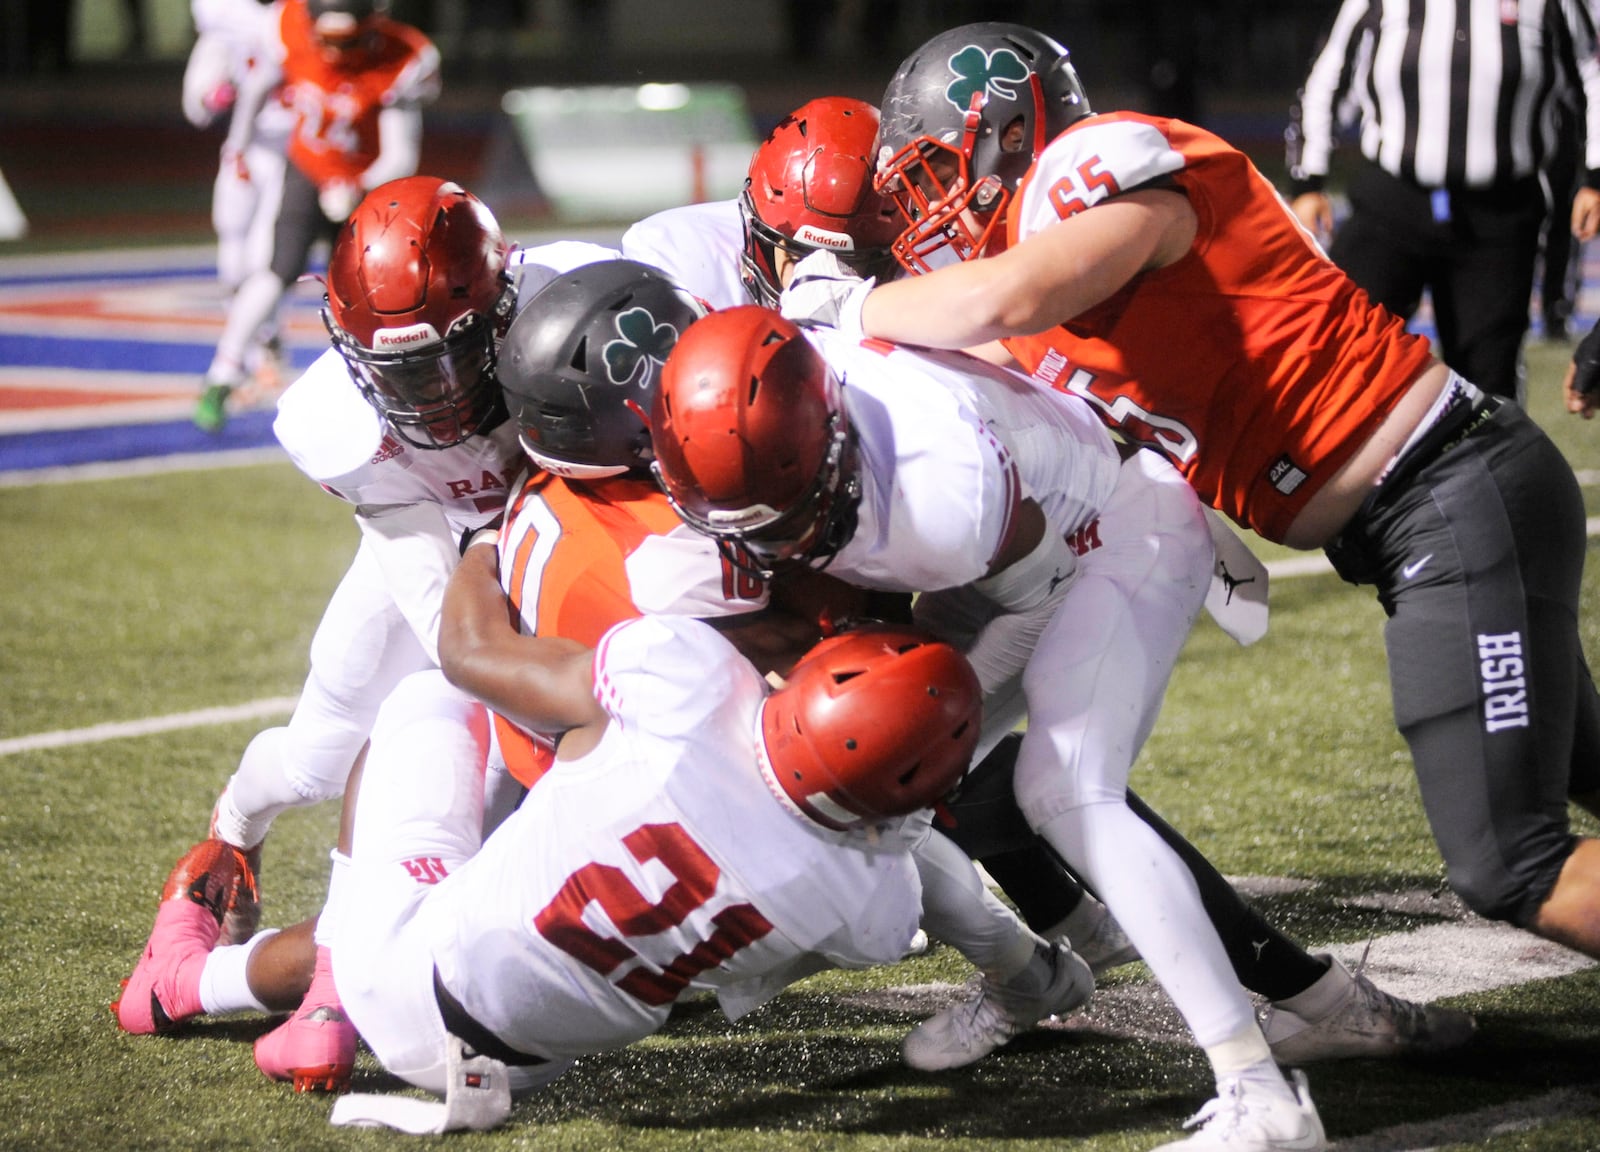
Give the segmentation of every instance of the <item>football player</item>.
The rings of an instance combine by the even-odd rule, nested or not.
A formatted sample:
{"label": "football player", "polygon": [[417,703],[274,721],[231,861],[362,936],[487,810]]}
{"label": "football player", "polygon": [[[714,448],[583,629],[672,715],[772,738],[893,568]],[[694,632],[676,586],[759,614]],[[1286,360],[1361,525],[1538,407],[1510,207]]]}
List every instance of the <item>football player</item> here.
{"label": "football player", "polygon": [[[285,153],[294,113],[279,100],[270,98],[260,106],[247,148],[240,154],[224,148],[213,189],[211,220],[217,235],[217,274],[224,304],[229,304],[248,275],[268,266],[286,162]],[[264,66],[258,55],[274,10],[257,0],[191,0],[191,10],[197,35],[183,77],[182,106],[186,117],[196,128],[205,128],[235,109],[235,97],[253,70]],[[252,336],[243,358],[244,368],[264,392],[276,394],[284,386],[281,344],[274,318]]]}
{"label": "football player", "polygon": [[1569,464],[1525,414],[1456,376],[1327,261],[1243,154],[1195,126],[1123,112],[1094,115],[1061,46],[1026,27],[980,23],[938,35],[904,63],[885,96],[899,112],[884,124],[880,180],[900,197],[910,224],[897,243],[901,260],[920,271],[936,251],[953,250],[960,262],[869,289],[815,267],[797,277],[788,306],[878,337],[947,347],[996,340],[1037,380],[1080,394],[1110,423],[1170,457],[1207,501],[1268,539],[1301,549],[1323,548],[1347,581],[1375,586],[1388,617],[1385,629],[1397,723],[1410,746],[1427,813],[1453,888],[1479,915],[1511,922],[1591,955],[1600,955],[1600,840],[1571,834],[1566,802],[1600,809],[1600,705],[1578,641],[1579,581],[1585,545],[1583,501]]}
{"label": "football player", "polygon": [[[908,57],[886,90],[878,180],[900,200],[907,225],[896,253],[918,275],[871,287],[820,259],[796,272],[784,309],[872,337],[939,347],[974,347],[994,341],[1038,381],[1081,395],[1110,424],[1168,456],[1207,502],[1273,542],[1324,550],[1347,581],[1375,585],[1384,608],[1396,720],[1411,749],[1426,809],[1453,887],[1475,911],[1600,956],[1600,841],[1571,834],[1567,800],[1600,808],[1594,748],[1600,746],[1600,705],[1578,641],[1579,589],[1585,537],[1583,502],[1569,465],[1526,415],[1456,376],[1328,262],[1245,155],[1191,124],[1123,112],[1095,115],[1061,45],[1028,28],[987,22],[943,32]],[[1200,1136],[1215,1144],[1240,1121],[1226,1109],[1208,1116]]]}
{"label": "football player", "polygon": [[344,227],[330,257],[326,318],[334,343],[281,398],[273,431],[295,464],[320,486],[351,504],[361,537],[355,557],[331,598],[310,645],[310,671],[288,725],[266,729],[253,738],[214,807],[210,834],[241,855],[237,889],[229,897],[223,943],[245,945],[254,938],[260,910],[258,880],[262,843],[278,813],[341,796],[384,697],[409,673],[436,666],[439,605],[463,535],[495,520],[524,462],[494,374],[496,351],[515,307],[566,266],[616,255],[592,245],[560,243],[513,254],[488,208],[458,185],[431,177],[407,177],[373,191]]}
{"label": "football player", "polygon": [[[901,229],[894,203],[872,187],[872,154],[879,123],[879,111],[869,103],[844,96],[815,98],[783,118],[760,144],[751,158],[744,189],[738,198],[667,209],[629,227],[620,243],[625,256],[659,267],[716,309],[751,303],[774,305],[793,266],[812,251],[834,251],[848,267],[866,277],[887,277],[899,271],[890,247]],[[1088,894],[1041,844],[1016,844],[981,861],[1032,927],[1050,939],[1066,937],[1097,974],[1137,959],[1137,953],[1100,901]],[[880,599],[877,611],[890,611]]]}
{"label": "football player", "polygon": [[437,97],[441,82],[438,50],[419,30],[385,16],[383,0],[279,0],[264,43],[257,50],[261,66],[252,70],[241,85],[224,155],[247,156],[258,127],[258,114],[269,100],[278,99],[295,113],[269,265],[253,272],[238,286],[193,418],[201,429],[215,433],[225,426],[230,395],[243,379],[245,354],[253,335],[274,318],[284,292],[305,270],[311,249],[318,241],[330,241],[368,190],[417,171],[422,131],[422,106]]}
{"label": "football player", "polygon": [[[1321,1124],[1299,1072],[1293,1086],[1278,1068],[1182,858],[1129,808],[1126,797],[1131,764],[1156,718],[1170,673],[1207,590],[1212,563],[1209,531],[1198,499],[1170,463],[1113,439],[1088,408],[971,357],[924,355],[819,329],[809,336],[770,309],[747,307],[714,314],[684,336],[669,358],[652,420],[657,475],[684,520],[760,571],[803,562],[865,586],[917,593],[917,620],[965,649],[984,689],[987,723],[1007,731],[1028,716],[1014,777],[1017,800],[1039,834],[1100,893],[1182,1015],[1224,1085],[1235,1085],[1295,1147],[1323,1148]],[[914,1067],[951,1067],[972,1061],[973,1021],[996,1011],[981,995],[974,1010],[940,1013],[908,1036],[903,1054]],[[983,993],[1005,987],[986,974]]]}
{"label": "football player", "polygon": [[[818,251],[835,252],[852,272],[888,278],[890,231],[885,225],[886,200],[868,185],[879,112],[870,104],[841,97],[810,101],[778,124],[755,152],[740,199],[662,211],[624,234],[624,251],[672,270],[718,308],[775,298],[801,258]],[[1463,1012],[1400,1000],[1326,955],[1314,956],[1267,922],[1197,850],[1130,792],[1127,803],[1189,864],[1207,912],[1221,936],[1241,984],[1271,1001],[1270,1036],[1278,1059],[1298,1064],[1334,1058],[1437,1051],[1457,1045],[1473,1034],[1473,1020]],[[1099,900],[1087,895],[1041,839],[1022,834],[1023,822],[1008,801],[1017,738],[1001,741],[964,787],[967,807],[947,834],[978,857],[1035,930],[1048,939],[1066,938],[1098,973],[1136,958],[1138,953]],[[983,997],[965,1002],[960,1011],[983,1015],[968,1025],[963,1052],[941,1054],[939,1060],[974,1060],[1032,1022],[984,1009]]]}
{"label": "football player", "polygon": [[[322,919],[331,926],[331,967],[348,1014],[386,1070],[445,1099],[440,1106],[403,1098],[347,1097],[334,1106],[334,1124],[387,1124],[418,1133],[494,1126],[507,1118],[511,1093],[548,1083],[584,1054],[618,1048],[657,1031],[689,989],[714,990],[727,1017],[735,1020],[796,980],[830,966],[861,967],[898,960],[918,929],[921,889],[903,818],[942,799],[965,771],[979,732],[980,694],[973,671],[957,651],[915,630],[875,626],[824,640],[775,691],[715,628],[686,616],[656,616],[627,621],[605,633],[596,649],[559,638],[532,639],[519,655],[540,695],[523,701],[524,717],[540,730],[561,731],[560,770],[550,773],[486,837],[484,793],[493,740],[485,708],[432,671],[408,677],[380,711],[355,813],[348,881],[333,888]],[[227,852],[193,860],[160,913],[176,933],[213,934],[238,861]]]}

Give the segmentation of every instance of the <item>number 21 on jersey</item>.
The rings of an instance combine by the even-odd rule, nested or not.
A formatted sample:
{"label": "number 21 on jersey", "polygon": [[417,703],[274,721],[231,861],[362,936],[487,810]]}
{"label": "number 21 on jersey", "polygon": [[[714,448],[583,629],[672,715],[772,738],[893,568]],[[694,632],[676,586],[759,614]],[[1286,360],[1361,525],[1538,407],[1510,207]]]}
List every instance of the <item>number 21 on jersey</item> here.
{"label": "number 21 on jersey", "polygon": [[[673,1003],[695,977],[766,935],[773,927],[752,904],[736,903],[711,912],[721,869],[678,823],[644,825],[621,840],[636,862],[658,861],[675,879],[655,904],[644,896],[622,868],[593,862],[571,874],[553,900],[533,919],[536,930],[557,947],[613,981],[618,988],[654,1008]],[[619,977],[615,973],[631,960],[643,960],[623,939],[650,936],[684,925],[699,938],[692,949],[653,968],[651,962],[635,964]],[[589,904],[598,904],[615,926],[621,939],[600,934],[583,920]]]}

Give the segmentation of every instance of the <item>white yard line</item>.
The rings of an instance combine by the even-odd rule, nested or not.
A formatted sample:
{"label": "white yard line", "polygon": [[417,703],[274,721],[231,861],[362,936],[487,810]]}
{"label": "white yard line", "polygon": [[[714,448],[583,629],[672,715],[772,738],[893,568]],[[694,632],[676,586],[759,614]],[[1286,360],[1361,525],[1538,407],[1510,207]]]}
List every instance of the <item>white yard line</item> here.
{"label": "white yard line", "polygon": [[133,721],[104,723],[84,728],[41,733],[0,741],[0,756],[32,751],[142,736],[165,732],[286,715],[294,710],[296,697],[275,697],[262,699],[239,705],[215,707]]}
{"label": "white yard line", "polygon": [[[102,724],[82,729],[51,732],[0,740],[0,756],[45,748],[87,743],[201,726],[229,723],[242,719],[262,717],[291,711],[294,698],[268,698],[230,707],[214,708],[130,722]],[[149,465],[147,472],[205,468],[225,464],[257,464],[282,453],[272,449],[166,458],[162,461],[134,462]],[[1331,566],[1321,553],[1268,563],[1267,568],[1272,578],[1287,579],[1331,572]],[[104,468],[97,477],[136,474],[125,464],[52,470],[67,474],[63,479],[87,479],[85,472]],[[1586,521],[1590,537],[1600,535],[1600,516]],[[0,487],[8,484],[6,474],[0,474]]]}

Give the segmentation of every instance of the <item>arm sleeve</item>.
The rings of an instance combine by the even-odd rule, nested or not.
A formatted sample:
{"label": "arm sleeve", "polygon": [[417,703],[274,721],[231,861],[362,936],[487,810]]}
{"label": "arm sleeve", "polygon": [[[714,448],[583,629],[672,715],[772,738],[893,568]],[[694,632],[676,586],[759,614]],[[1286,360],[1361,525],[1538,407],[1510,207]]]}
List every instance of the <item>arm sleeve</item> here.
{"label": "arm sleeve", "polygon": [[1345,0],[1336,14],[1314,59],[1306,80],[1291,111],[1291,122],[1285,134],[1287,149],[1286,161],[1293,195],[1320,190],[1326,180],[1337,135],[1336,110],[1355,73],[1357,57],[1369,47],[1361,24],[1369,9],[1369,0]]}
{"label": "arm sleeve", "polygon": [[438,504],[426,503],[382,508],[358,507],[356,520],[365,542],[378,562],[392,597],[434,663],[438,664],[438,635],[445,586],[459,558],[457,539]]}

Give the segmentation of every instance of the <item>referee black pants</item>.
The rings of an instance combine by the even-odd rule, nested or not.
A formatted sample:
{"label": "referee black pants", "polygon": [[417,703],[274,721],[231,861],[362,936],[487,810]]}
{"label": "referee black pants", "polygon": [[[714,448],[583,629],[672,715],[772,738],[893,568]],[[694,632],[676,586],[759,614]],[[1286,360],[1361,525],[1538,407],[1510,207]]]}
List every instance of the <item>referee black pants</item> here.
{"label": "referee black pants", "polygon": [[1441,191],[1437,203],[1434,191],[1399,179],[1373,164],[1363,161],[1348,186],[1352,212],[1334,237],[1328,254],[1377,303],[1407,319],[1416,311],[1425,288],[1432,298],[1442,360],[1485,391],[1517,400],[1519,394],[1521,345],[1529,326],[1529,308],[1546,201],[1537,176],[1500,189]]}

